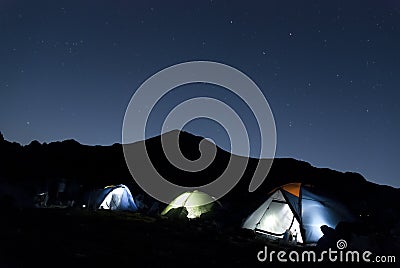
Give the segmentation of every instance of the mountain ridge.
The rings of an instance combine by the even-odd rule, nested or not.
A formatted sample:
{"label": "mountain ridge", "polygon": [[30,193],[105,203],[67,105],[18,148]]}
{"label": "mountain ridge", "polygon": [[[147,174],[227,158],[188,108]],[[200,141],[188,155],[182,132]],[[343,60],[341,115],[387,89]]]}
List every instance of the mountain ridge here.
{"label": "mountain ridge", "polygon": [[[29,144],[23,145],[17,142],[13,142],[5,139],[0,131],[0,146],[2,142],[14,144],[12,145],[17,146],[24,148],[30,148],[40,146],[55,146],[62,145],[75,146],[79,146],[93,148],[105,148],[109,147],[122,146],[122,143],[117,142],[110,145],[90,145],[81,143],[74,139],[66,139],[61,141],[43,142],[42,143],[36,140],[32,140]],[[150,142],[154,140],[158,140],[162,135],[176,135],[178,134],[187,135],[198,140],[204,140],[215,145],[219,150],[229,154],[231,153],[223,149],[216,144],[208,140],[204,137],[188,132],[175,129],[164,133],[161,135],[150,137],[143,141],[136,141],[131,144],[146,142]],[[365,177],[358,172],[348,171],[338,171],[332,168],[326,167],[321,167],[315,166],[303,159],[302,160],[291,157],[276,157],[273,159],[291,159],[295,161],[300,162],[306,165],[310,166],[314,168],[330,170],[335,171],[342,173],[347,173],[356,174],[362,177],[366,181],[367,181]],[[263,158],[259,159],[254,157],[247,157],[250,159],[259,160],[263,160]],[[242,156],[236,155],[238,157],[246,157]],[[393,186],[385,185],[384,186],[392,187]],[[373,183],[375,184],[382,185],[383,184]],[[399,187],[395,189],[400,189]]]}
{"label": "mountain ridge", "polygon": [[[25,146],[18,143],[5,140],[1,132],[0,133],[0,145],[2,149],[6,148],[14,150],[17,152],[24,152],[28,154],[33,151],[42,151],[49,150],[51,151],[59,149],[62,147],[67,148],[66,151],[72,150],[78,147],[85,150],[92,149],[106,150],[108,148],[122,147],[121,143],[115,143],[111,145],[88,145],[82,144],[73,139],[68,139],[61,141],[55,141],[48,143],[45,142],[41,143],[35,139]],[[194,140],[196,144],[202,141],[215,145],[218,151],[224,154],[230,154],[230,152],[226,151],[220,147],[205,138],[188,132],[177,130],[174,130],[167,132],[162,135],[149,138],[144,141],[137,141],[131,144],[133,145],[145,142],[147,144],[159,142],[161,136],[174,136],[179,135],[179,139]],[[321,170],[337,172],[343,174],[351,174],[358,177],[362,180],[367,181],[362,175],[356,172],[348,171],[344,172],[335,170],[327,167],[316,167],[306,161],[288,157],[283,158],[275,158],[274,160],[293,162],[308,168],[313,168]],[[195,160],[200,156],[199,152],[190,147],[190,153],[189,160]],[[248,157],[249,161],[262,161],[268,159],[259,159],[252,157]],[[245,157],[243,156],[233,155],[236,157]],[[0,153],[0,158],[4,155]],[[183,148],[185,150],[184,145]]]}

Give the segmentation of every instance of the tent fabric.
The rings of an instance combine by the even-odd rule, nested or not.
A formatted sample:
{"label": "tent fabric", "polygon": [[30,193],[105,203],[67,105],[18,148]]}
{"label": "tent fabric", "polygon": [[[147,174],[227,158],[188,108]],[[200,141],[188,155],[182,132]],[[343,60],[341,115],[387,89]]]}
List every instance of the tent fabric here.
{"label": "tent fabric", "polygon": [[297,219],[300,219],[301,217],[301,205],[300,198],[288,192],[284,191],[283,190],[283,194],[285,198],[285,199],[292,210],[292,211]]}
{"label": "tent fabric", "polygon": [[301,184],[299,183],[289,183],[291,184],[287,184],[282,187],[282,189],[288,192],[297,197],[301,196],[300,195],[300,190]]}
{"label": "tent fabric", "polygon": [[250,215],[244,223],[242,227],[248,229],[263,229],[263,226],[259,226],[261,221],[268,209],[273,200],[280,201],[284,201],[283,195],[282,194],[280,190],[278,190],[269,198],[254,212]]}
{"label": "tent fabric", "polygon": [[303,216],[302,214],[303,225],[307,232],[305,232],[306,240],[313,241],[317,241],[323,234],[320,228],[321,225],[326,225],[334,229],[338,223],[343,220],[352,220],[353,216],[344,205],[330,197],[322,195],[318,193],[313,193],[312,188],[306,187],[302,187],[302,196]]}
{"label": "tent fabric", "polygon": [[178,215],[182,217],[186,217],[190,219],[198,218],[204,214],[212,211],[215,204],[218,203],[215,198],[212,197],[205,193],[196,190],[192,192],[187,192],[180,195],[171,202],[164,210],[160,215],[168,215],[166,216]]}
{"label": "tent fabric", "polygon": [[91,207],[95,209],[123,210],[126,211],[137,211],[138,209],[134,201],[131,193],[128,187],[124,185],[117,185],[115,186],[109,186],[103,189],[97,191],[91,201]]}
{"label": "tent fabric", "polygon": [[[317,193],[310,188],[297,184],[300,189],[293,191],[296,185],[293,184],[288,186],[286,185],[276,189],[263,204],[250,215],[245,221],[241,227],[253,230],[259,233],[266,234],[275,239],[282,238],[286,230],[290,230],[295,237],[298,243],[315,243],[322,237],[321,226],[326,225],[333,228],[341,221],[353,221],[354,217],[348,210],[348,209],[339,202],[320,193]],[[297,192],[300,196],[296,196]]]}

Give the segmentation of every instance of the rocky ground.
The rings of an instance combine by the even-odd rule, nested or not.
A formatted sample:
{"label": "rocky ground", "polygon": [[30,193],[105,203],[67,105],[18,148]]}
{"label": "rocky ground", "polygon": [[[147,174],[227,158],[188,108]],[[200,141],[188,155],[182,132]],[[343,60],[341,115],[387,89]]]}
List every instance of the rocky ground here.
{"label": "rocky ground", "polygon": [[[255,236],[252,232],[239,229],[230,229],[211,222],[174,220],[146,216],[138,213],[103,211],[68,210],[62,209],[33,209],[27,210],[12,211],[4,213],[1,221],[0,248],[0,267],[102,267],[107,266],[118,267],[122,265],[132,267],[169,267],[173,266],[184,267],[267,267],[286,266],[279,263],[261,262],[257,261],[257,253],[267,245],[268,251],[293,250],[300,252],[311,248],[296,246],[290,247],[280,245]],[[320,263],[291,263],[291,265],[310,267],[318,267],[328,265]],[[391,267],[390,263],[385,266]]]}
{"label": "rocky ground", "polygon": [[91,267],[98,265],[104,266],[108,264],[115,266],[122,265],[148,267],[177,265],[182,266],[191,265],[198,266],[202,265],[211,266],[229,264],[237,266],[257,265],[256,252],[263,247],[262,241],[254,241],[240,234],[231,235],[232,230],[223,233],[218,227],[211,223],[175,221],[144,216],[138,213],[131,213],[104,211],[93,212],[78,210],[44,209],[36,209],[7,213],[7,217],[2,219],[0,241],[0,267]]}

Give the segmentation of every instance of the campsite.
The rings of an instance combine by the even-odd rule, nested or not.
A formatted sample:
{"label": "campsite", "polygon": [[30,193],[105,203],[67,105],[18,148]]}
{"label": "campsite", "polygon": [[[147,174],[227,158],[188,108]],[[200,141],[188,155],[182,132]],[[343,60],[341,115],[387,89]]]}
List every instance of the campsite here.
{"label": "campsite", "polygon": [[378,263],[385,267],[400,267],[400,179],[399,175],[400,129],[400,0],[362,1],[351,0],[268,1],[208,0],[203,1],[127,0],[0,0],[0,268],[71,268],[220,267],[367,267]]}
{"label": "campsite", "polygon": [[[176,266],[206,266],[227,265],[235,267],[250,267],[260,265],[256,255],[267,244],[270,250],[295,250],[299,252],[312,248],[336,247],[337,238],[346,239],[350,249],[369,250],[377,254],[397,256],[400,251],[400,227],[398,195],[400,189],[374,184],[355,173],[343,173],[327,169],[316,168],[307,163],[292,159],[275,159],[267,179],[254,194],[247,191],[248,183],[257,160],[252,158],[241,181],[223,198],[216,200],[211,196],[197,191],[184,193],[173,200],[169,205],[161,203],[147,195],[130,177],[124,162],[121,145],[87,147],[74,141],[68,141],[45,144],[33,142],[25,147],[2,139],[0,144],[1,184],[15,190],[1,193],[4,217],[1,223],[1,267],[24,267],[34,265],[45,267],[83,267],[95,265],[128,265],[139,262],[143,267]],[[184,176],[164,159],[158,161],[160,172],[164,172],[171,181],[195,186],[212,180],[230,157],[238,157],[218,148],[215,166],[211,165],[205,173]],[[180,135],[181,146],[189,158],[195,158],[198,145],[204,138],[184,132],[173,131],[165,135]],[[161,136],[146,141],[152,155],[159,157]],[[284,233],[290,229],[290,240]],[[199,201],[203,206],[196,206]]]}

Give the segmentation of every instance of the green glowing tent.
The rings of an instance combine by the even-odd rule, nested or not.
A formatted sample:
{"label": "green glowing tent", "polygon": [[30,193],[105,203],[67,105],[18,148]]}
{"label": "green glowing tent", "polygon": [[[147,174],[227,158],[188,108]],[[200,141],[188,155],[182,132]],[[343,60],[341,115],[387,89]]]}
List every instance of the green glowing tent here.
{"label": "green glowing tent", "polygon": [[214,198],[203,192],[202,192],[196,190],[192,192],[186,192],[180,195],[176,198],[162,211],[161,215],[169,217],[177,217],[182,218],[186,217],[189,219],[193,219],[202,217],[206,214],[208,214],[217,208],[221,206],[219,202]]}

